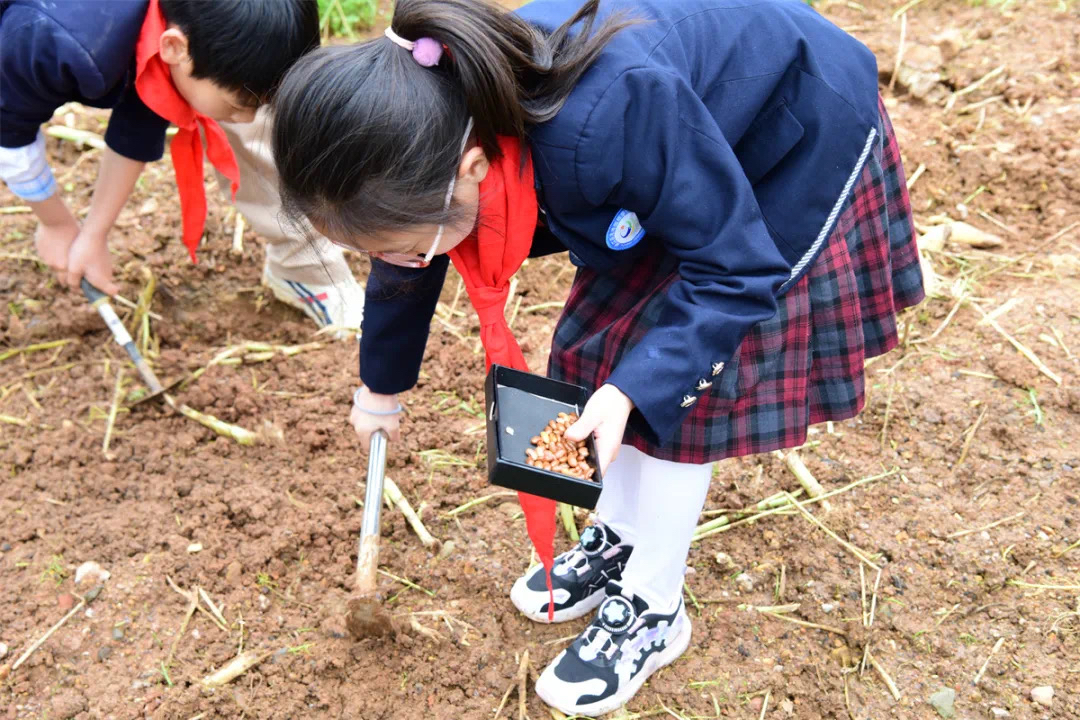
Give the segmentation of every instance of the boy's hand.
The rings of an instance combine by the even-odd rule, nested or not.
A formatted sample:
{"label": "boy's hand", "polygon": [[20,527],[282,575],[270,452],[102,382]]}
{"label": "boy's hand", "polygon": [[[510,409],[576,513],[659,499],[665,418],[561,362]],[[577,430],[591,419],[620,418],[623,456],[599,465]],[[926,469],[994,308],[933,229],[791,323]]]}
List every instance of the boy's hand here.
{"label": "boy's hand", "polygon": [[65,281],[70,287],[78,289],[81,279],[85,276],[90,283],[108,295],[115,295],[119,289],[112,279],[112,263],[107,243],[107,234],[84,227],[72,244],[68,255]]}
{"label": "boy's hand", "polygon": [[[397,395],[382,395],[373,393],[365,386],[356,393],[351,411],[350,420],[359,438],[365,452],[369,451],[371,435],[378,430],[384,430],[392,441],[400,441],[400,422],[401,412],[392,412],[400,407]],[[368,410],[378,413],[392,413],[390,414],[373,414],[364,410]]]}
{"label": "boy's hand", "polygon": [[38,257],[56,273],[56,277],[63,283],[67,278],[68,253],[71,249],[71,245],[79,234],[79,223],[72,217],[71,222],[58,225],[48,225],[39,222],[34,238],[34,247],[37,251]]}
{"label": "boy's hand", "polygon": [[605,472],[612,461],[614,461],[620,449],[629,415],[634,408],[634,404],[623,392],[613,385],[605,384],[598,389],[587,402],[578,421],[566,430],[565,437],[569,440],[576,442],[584,440],[592,433],[595,437],[596,449],[601,473]]}

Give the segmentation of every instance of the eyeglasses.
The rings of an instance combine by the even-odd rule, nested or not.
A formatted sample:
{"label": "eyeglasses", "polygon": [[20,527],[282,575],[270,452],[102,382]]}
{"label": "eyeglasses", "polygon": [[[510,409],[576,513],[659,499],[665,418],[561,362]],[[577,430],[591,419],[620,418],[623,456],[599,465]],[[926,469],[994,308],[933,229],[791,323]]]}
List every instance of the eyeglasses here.
{"label": "eyeglasses", "polygon": [[[445,224],[440,224],[435,235],[432,245],[425,255],[393,252],[370,252],[370,256],[392,265],[408,268],[423,268],[428,266],[436,253],[445,231]],[[448,211],[456,185],[457,169],[455,168],[445,196],[443,210],[444,214]],[[471,116],[467,123],[466,129],[460,145],[458,158],[463,154],[474,125]]]}

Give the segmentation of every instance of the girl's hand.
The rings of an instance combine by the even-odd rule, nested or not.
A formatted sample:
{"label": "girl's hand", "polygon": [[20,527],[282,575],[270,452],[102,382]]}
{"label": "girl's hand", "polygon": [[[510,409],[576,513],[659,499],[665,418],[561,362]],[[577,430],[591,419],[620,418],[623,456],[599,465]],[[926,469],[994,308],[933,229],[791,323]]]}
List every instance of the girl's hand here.
{"label": "girl's hand", "polygon": [[596,449],[601,473],[605,472],[610,464],[616,457],[620,449],[629,415],[635,405],[623,392],[613,385],[605,384],[594,393],[585,406],[578,421],[565,432],[566,438],[574,442],[585,440],[591,432],[595,437]]}
{"label": "girl's hand", "polygon": [[400,441],[400,406],[397,395],[383,395],[372,393],[365,385],[355,394],[350,419],[365,452],[369,451],[371,435],[378,430],[384,430],[392,441]]}

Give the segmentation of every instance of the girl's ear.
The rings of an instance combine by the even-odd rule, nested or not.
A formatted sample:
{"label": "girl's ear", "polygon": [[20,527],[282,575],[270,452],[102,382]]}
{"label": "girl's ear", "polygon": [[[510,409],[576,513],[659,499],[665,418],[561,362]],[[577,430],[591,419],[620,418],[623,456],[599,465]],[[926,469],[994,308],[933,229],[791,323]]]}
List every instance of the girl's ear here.
{"label": "girl's ear", "polygon": [[162,60],[170,65],[179,65],[189,60],[188,45],[188,40],[185,34],[178,27],[170,27],[162,33],[159,42],[159,50]]}
{"label": "girl's ear", "polygon": [[490,165],[485,153],[481,147],[477,146],[470,149],[465,153],[459,166],[458,175],[459,181],[463,181],[478,184],[486,178]]}

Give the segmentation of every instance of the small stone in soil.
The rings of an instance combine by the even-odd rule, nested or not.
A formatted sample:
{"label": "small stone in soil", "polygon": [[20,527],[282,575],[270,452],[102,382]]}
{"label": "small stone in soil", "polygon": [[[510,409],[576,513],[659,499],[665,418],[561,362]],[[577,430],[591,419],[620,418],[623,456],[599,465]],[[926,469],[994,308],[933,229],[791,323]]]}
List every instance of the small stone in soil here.
{"label": "small stone in soil", "polygon": [[451,555],[456,549],[456,543],[452,540],[447,540],[442,545],[437,555],[438,559],[445,559]]}
{"label": "small stone in soil", "polygon": [[745,648],[741,643],[737,647],[737,652],[744,657],[749,658],[751,655],[750,651]]}
{"label": "small stone in soil", "polygon": [[111,574],[95,561],[88,561],[81,564],[76,570],[74,580],[76,585],[82,584],[84,580],[88,580],[90,585],[94,585],[103,583],[109,579]]}
{"label": "small stone in soil", "polygon": [[991,707],[991,712],[996,718],[1000,718],[1009,717],[1010,715],[1009,711],[1003,708]]}
{"label": "small stone in soil", "polygon": [[76,601],[74,596],[69,593],[63,593],[57,598],[58,606],[61,612],[66,612],[70,610],[74,607]]}
{"label": "small stone in soil", "polygon": [[955,714],[954,705],[956,694],[954,690],[950,688],[943,688],[930,696],[929,702],[942,718],[952,718]]}
{"label": "small stone in soil", "polygon": [[112,639],[117,641],[124,640],[124,633],[122,629],[123,628],[115,627],[112,630]]}
{"label": "small stone in soil", "polygon": [[1041,687],[1036,687],[1031,690],[1031,697],[1034,702],[1045,707],[1050,707],[1052,704],[1054,693],[1053,687],[1049,686],[1039,686]]}
{"label": "small stone in soil", "polygon": [[104,586],[103,583],[99,583],[92,588],[84,596],[87,603],[94,601],[98,596],[101,592]]}
{"label": "small stone in soil", "polygon": [[112,648],[109,646],[102,646],[98,651],[97,656],[99,661],[103,662],[111,656],[112,652]]}
{"label": "small stone in soil", "polygon": [[8,647],[6,643],[0,642],[0,660],[7,656],[8,651]]}
{"label": "small stone in soil", "polygon": [[0,544],[0,552],[9,552],[12,548],[11,544],[7,542],[3,542],[5,543]]}

